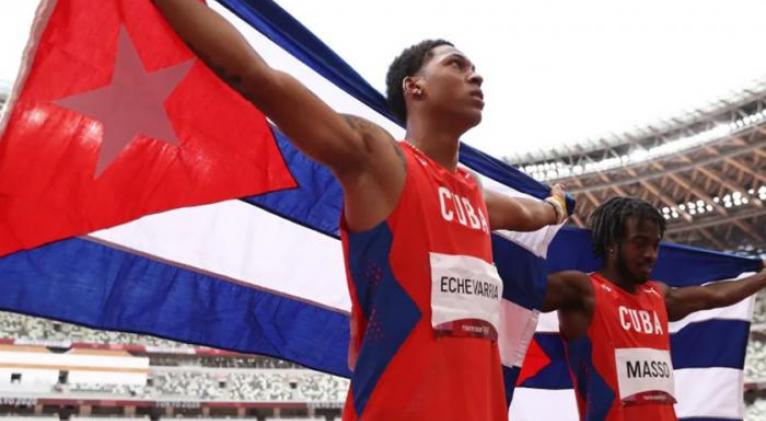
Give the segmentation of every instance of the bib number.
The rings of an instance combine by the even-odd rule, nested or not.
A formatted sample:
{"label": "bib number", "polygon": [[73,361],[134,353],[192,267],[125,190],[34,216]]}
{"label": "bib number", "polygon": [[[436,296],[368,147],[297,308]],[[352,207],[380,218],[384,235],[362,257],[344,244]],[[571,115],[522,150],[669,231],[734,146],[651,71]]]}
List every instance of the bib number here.
{"label": "bib number", "polygon": [[438,336],[468,336],[486,338],[496,341],[500,317],[500,305],[502,297],[503,286],[495,266],[481,259],[471,256],[430,253],[430,261],[432,278],[431,293],[432,326]]}
{"label": "bib number", "polygon": [[623,404],[660,403],[666,403],[671,404],[675,403],[673,369],[669,351],[650,348],[623,348],[615,350],[615,357],[620,398]]}

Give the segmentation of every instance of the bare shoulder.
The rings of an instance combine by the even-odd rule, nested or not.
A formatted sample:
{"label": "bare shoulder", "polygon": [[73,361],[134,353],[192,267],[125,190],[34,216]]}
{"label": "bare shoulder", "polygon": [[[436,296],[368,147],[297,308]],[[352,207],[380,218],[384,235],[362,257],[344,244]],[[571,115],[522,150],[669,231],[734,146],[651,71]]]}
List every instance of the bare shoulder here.
{"label": "bare shoulder", "polygon": [[468,173],[469,173],[479,187],[479,188],[483,189],[484,187],[483,182],[481,178],[477,172],[469,168],[464,166],[465,167],[461,167]]}
{"label": "bare shoulder", "polygon": [[348,114],[341,114],[341,115],[348,125],[354,130],[360,133],[367,135],[372,139],[376,138],[385,139],[390,141],[394,141],[393,136],[379,125],[365,118],[359,116]]}
{"label": "bare shoulder", "polygon": [[581,310],[590,308],[593,300],[593,291],[589,276],[583,272],[567,270],[549,274],[545,298],[541,310],[545,312],[556,310]]}
{"label": "bare shoulder", "polygon": [[586,334],[592,318],[595,306],[595,296],[589,274],[577,271],[564,271],[549,276],[549,281],[558,278],[559,291],[566,291],[567,299],[563,301],[558,309],[559,325],[560,331],[563,337],[568,340],[573,340]]}
{"label": "bare shoulder", "polygon": [[344,120],[362,141],[362,165],[353,165],[354,171],[335,171],[336,175],[344,190],[344,215],[349,228],[353,231],[365,231],[375,226],[385,219],[393,210],[405,185],[406,175],[406,161],[401,146],[385,129],[367,119],[350,115],[342,115]]}
{"label": "bare shoulder", "polygon": [[587,307],[592,301],[594,294],[592,281],[589,274],[580,271],[572,270],[567,270],[550,275],[549,280],[555,284],[558,283],[560,288],[568,290],[571,298],[573,298],[573,302],[578,302]]}
{"label": "bare shoulder", "polygon": [[659,292],[663,297],[667,297],[673,290],[670,286],[662,282],[658,281],[653,281],[652,284],[655,288],[659,290]]}
{"label": "bare shoulder", "polygon": [[392,158],[400,164],[404,166],[405,162],[404,155],[399,144],[390,133],[379,125],[365,118],[353,115],[345,114],[340,114],[351,129],[360,134],[364,145],[365,150],[369,155],[384,161]]}

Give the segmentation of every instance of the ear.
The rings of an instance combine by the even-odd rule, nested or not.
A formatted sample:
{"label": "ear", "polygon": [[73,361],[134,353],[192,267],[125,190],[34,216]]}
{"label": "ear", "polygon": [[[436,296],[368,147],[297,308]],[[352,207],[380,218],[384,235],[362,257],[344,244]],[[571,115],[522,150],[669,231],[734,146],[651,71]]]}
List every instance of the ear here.
{"label": "ear", "polygon": [[422,79],[416,76],[407,76],[402,80],[403,92],[405,97],[410,96],[417,98],[423,95],[423,83]]}
{"label": "ear", "polygon": [[606,260],[610,260],[608,259],[616,258],[619,253],[619,248],[617,244],[616,243],[612,243],[607,246],[606,252],[607,252],[605,261]]}

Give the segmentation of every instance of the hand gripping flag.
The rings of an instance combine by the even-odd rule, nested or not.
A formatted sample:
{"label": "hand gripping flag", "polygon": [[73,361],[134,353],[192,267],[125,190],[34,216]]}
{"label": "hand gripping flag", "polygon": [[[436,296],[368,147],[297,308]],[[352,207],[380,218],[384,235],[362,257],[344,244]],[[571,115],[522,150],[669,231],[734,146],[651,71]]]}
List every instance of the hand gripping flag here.
{"label": "hand gripping flag", "polygon": [[122,223],[155,212],[293,187],[294,182],[281,157],[264,116],[224,84],[189,51],[149,1],[44,0],[40,6],[32,40],[27,49],[23,72],[17,83],[0,144],[0,255]]}

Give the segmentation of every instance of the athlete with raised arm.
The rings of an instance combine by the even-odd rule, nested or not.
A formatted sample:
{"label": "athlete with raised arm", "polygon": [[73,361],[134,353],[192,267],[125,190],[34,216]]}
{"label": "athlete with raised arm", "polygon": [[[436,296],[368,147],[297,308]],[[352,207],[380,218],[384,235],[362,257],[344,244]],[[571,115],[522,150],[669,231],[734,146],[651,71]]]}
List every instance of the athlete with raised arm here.
{"label": "athlete with raised arm", "polygon": [[572,371],[581,419],[591,421],[660,421],[675,420],[673,368],[670,354],[669,321],[680,320],[692,312],[731,305],[757,292],[766,286],[766,271],[742,279],[690,287],[672,288],[660,282],[650,280],[650,275],[658,256],[659,245],[665,231],[665,220],[656,208],[642,200],[629,197],[613,197],[594,210],[591,220],[593,246],[596,254],[603,259],[603,266],[596,272],[589,274],[573,271],[550,274],[542,311],[558,310],[560,331],[566,342],[567,356]]}
{"label": "athlete with raised arm", "polygon": [[345,191],[341,233],[352,305],[349,361],[354,373],[344,411],[344,420],[503,420],[508,417],[496,337],[503,286],[493,263],[490,236],[491,229],[527,231],[562,222],[567,217],[562,187],[556,185],[546,202],[514,198],[482,190],[476,177],[458,166],[459,137],[480,122],[483,108],[482,79],[467,56],[445,40],[425,41],[407,49],[393,62],[387,77],[389,103],[406,128],[405,141],[398,142],[382,128],[360,117],[339,115],[292,76],[269,67],[230,24],[197,0],[154,0],[171,25],[196,54],[227,83],[274,121],[302,152],[330,168]]}

